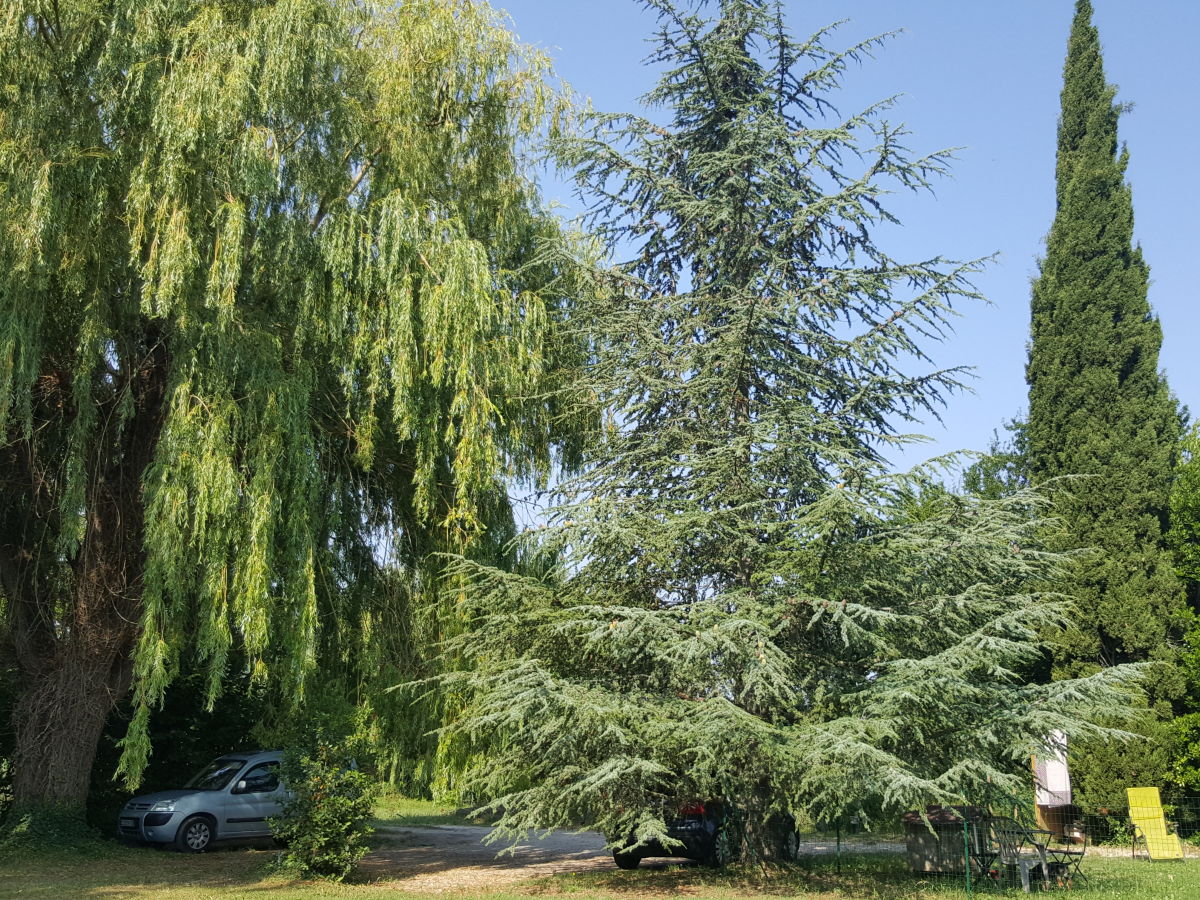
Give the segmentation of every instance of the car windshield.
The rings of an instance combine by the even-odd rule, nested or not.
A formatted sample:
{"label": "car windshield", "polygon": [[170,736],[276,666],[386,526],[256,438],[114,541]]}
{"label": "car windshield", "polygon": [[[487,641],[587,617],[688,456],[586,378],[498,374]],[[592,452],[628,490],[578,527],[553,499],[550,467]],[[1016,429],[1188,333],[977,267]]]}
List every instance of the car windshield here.
{"label": "car windshield", "polygon": [[245,763],[244,759],[223,757],[215,760],[210,763],[184,786],[191,789],[206,791],[217,791],[224,788]]}

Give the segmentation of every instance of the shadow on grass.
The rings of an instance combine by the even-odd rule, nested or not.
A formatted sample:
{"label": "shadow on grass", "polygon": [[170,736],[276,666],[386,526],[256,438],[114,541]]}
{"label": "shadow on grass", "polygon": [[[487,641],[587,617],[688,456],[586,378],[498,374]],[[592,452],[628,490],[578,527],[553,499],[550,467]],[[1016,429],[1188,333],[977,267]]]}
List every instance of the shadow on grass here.
{"label": "shadow on grass", "polygon": [[113,841],[96,843],[86,855],[71,849],[40,848],[35,852],[0,854],[0,896],[44,897],[51,898],[95,895],[165,895],[183,885],[211,891],[236,887],[247,889],[270,878],[276,854],[273,850],[249,849],[244,846],[217,847],[212,851],[200,854],[185,854],[155,847],[126,846]]}
{"label": "shadow on grass", "polygon": [[925,897],[951,898],[965,896],[960,879],[919,878],[910,873],[894,854],[845,854],[840,861],[825,857],[800,861],[786,866],[733,866],[720,871],[697,865],[673,864],[639,869],[635,871],[601,871],[541,879],[529,888],[529,892],[544,895],[594,892],[616,896],[694,896],[707,897],[780,896],[814,898],[874,898],[878,900],[914,900]]}
{"label": "shadow on grass", "polygon": [[[829,857],[812,858],[790,865],[764,868],[751,866],[732,867],[720,872],[700,867],[672,866],[626,872],[604,871],[540,879],[527,889],[539,895],[574,894],[621,896],[684,896],[721,898],[767,896],[801,897],[810,900],[901,900],[1027,897],[1016,882],[973,878],[969,890],[963,875],[930,876],[910,873],[903,858],[893,854],[845,854],[839,862]],[[1069,888],[1052,884],[1044,893],[1035,883],[1033,893],[1048,896],[1052,893],[1074,900],[1105,898],[1112,900],[1195,900],[1200,897],[1200,860],[1191,865],[1184,862],[1173,865],[1132,860],[1095,858],[1084,862],[1085,879],[1076,880]]]}

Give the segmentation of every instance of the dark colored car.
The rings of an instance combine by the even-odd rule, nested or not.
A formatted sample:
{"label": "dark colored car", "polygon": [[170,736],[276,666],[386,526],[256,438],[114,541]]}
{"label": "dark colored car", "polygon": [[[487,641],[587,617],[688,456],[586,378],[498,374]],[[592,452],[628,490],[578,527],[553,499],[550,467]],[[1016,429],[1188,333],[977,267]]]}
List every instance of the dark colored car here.
{"label": "dark colored car", "polygon": [[717,800],[706,803],[691,803],[680,808],[678,815],[666,822],[668,837],[681,842],[680,845],[664,846],[657,842],[642,845],[629,852],[614,851],[614,861],[620,869],[636,869],[643,858],[660,857],[672,857],[692,859],[711,865],[721,865],[724,861],[724,843],[721,832],[724,821],[723,807]]}
{"label": "dark colored car", "polygon": [[[666,821],[668,836],[681,843],[668,847],[656,842],[641,845],[628,852],[614,851],[614,861],[620,869],[636,869],[643,858],[670,857],[696,860],[709,866],[720,867],[729,861],[730,849],[725,833],[726,814],[724,805],[719,801],[690,803],[680,808],[678,815]],[[798,854],[799,842],[795,821],[788,815],[776,815],[769,826],[774,835],[771,857],[777,860],[794,860]]]}

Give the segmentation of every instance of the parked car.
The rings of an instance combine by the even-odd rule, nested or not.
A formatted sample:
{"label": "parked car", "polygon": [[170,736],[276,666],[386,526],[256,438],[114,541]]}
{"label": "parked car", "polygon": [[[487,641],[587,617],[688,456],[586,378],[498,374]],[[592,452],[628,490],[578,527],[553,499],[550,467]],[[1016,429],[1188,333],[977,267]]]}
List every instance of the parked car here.
{"label": "parked car", "polygon": [[724,844],[721,838],[721,831],[724,820],[724,812],[719,800],[706,803],[696,802],[681,807],[676,816],[666,821],[668,836],[681,844],[666,846],[656,842],[641,845],[628,852],[614,851],[614,861],[620,869],[636,869],[643,858],[660,857],[672,857],[692,859],[711,865],[722,865],[725,861],[723,856]]}
{"label": "parked car", "polygon": [[181,852],[201,852],[208,849],[215,841],[265,837],[271,835],[267,819],[278,814],[287,791],[278,778],[283,751],[253,751],[226,755],[213,760],[182,788],[137,796],[128,801],[119,814],[118,833],[123,840],[172,845]]}
{"label": "parked car", "polygon": [[[698,802],[688,804],[680,808],[676,816],[666,821],[668,836],[681,843],[666,847],[656,841],[641,845],[628,852],[614,851],[614,861],[620,869],[636,869],[643,858],[672,857],[696,860],[704,864],[719,867],[729,861],[730,849],[724,833],[726,810],[720,801],[713,800],[704,803]],[[775,815],[769,824],[773,837],[770,858],[777,860],[793,860],[798,856],[799,842],[795,821],[789,815]],[[634,840],[630,837],[627,844]]]}

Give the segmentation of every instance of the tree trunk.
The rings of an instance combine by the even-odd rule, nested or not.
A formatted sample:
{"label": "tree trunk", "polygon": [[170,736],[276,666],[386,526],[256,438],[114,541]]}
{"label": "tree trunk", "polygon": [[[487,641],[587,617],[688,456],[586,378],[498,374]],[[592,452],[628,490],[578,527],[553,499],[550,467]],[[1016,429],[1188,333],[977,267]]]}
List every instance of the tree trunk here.
{"label": "tree trunk", "polygon": [[109,712],[128,686],[128,666],[118,662],[105,673],[98,662],[87,660],[64,659],[58,666],[40,676],[24,691],[14,710],[15,742],[13,781],[14,805],[19,809],[53,806],[82,814],[87,796],[97,745]]}
{"label": "tree trunk", "polygon": [[[19,692],[13,715],[15,746],[13,773],[14,807],[22,809],[54,808],[57,813],[83,817],[97,746],[109,713],[129,689],[142,612],[141,591],[145,561],[142,481],[162,429],[166,376],[167,352],[151,331],[124,375],[136,409],[122,430],[108,430],[121,396],[116,389],[97,390],[98,425],[85,452],[86,489],[83,509],[74,512],[64,498],[62,441],[54,448],[47,437],[21,437],[6,446],[6,471],[24,474],[8,482],[9,515],[0,542],[0,585],[8,598],[11,647],[17,664]],[[72,414],[69,378],[58,373],[43,378],[38,411],[64,410],[60,418],[46,417],[65,436]],[[72,513],[85,516],[82,539],[73,554],[63,556],[54,538],[65,527],[71,527]]]}
{"label": "tree trunk", "polygon": [[[14,618],[21,686],[13,717],[15,744],[13,775],[14,804],[19,807],[51,806],[83,813],[98,742],[108,714],[129,688],[140,617],[141,517],[136,510],[119,508],[111,491],[97,491],[95,497],[70,596],[57,603],[41,598],[37,604],[25,603]],[[47,622],[50,614],[59,616],[58,621]]]}

